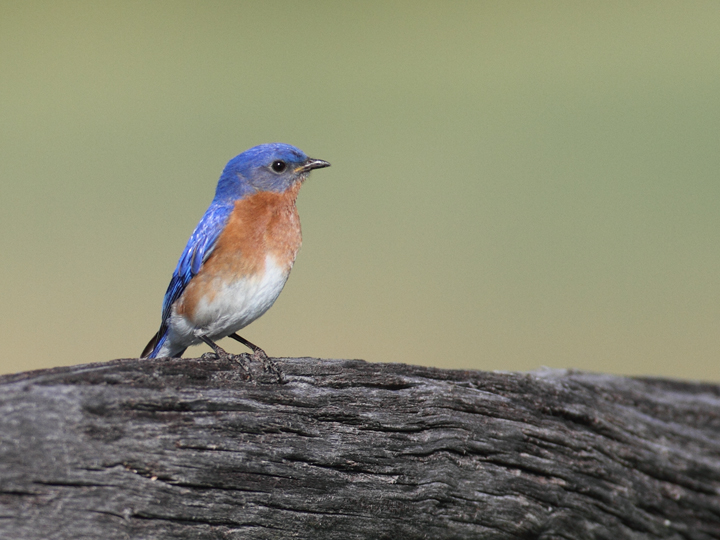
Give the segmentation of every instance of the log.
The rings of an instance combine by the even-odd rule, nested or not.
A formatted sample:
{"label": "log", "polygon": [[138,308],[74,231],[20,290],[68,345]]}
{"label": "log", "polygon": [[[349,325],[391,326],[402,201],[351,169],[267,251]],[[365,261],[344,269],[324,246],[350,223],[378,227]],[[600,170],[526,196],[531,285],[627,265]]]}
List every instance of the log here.
{"label": "log", "polygon": [[124,360],[0,376],[0,537],[4,539],[259,539],[292,538],[333,539],[720,539],[720,385],[623,377],[562,370],[516,373],[446,370],[408,365],[299,358],[276,359],[284,379],[280,382],[258,362],[248,362],[248,372],[233,358],[218,359],[209,354],[199,359]]}

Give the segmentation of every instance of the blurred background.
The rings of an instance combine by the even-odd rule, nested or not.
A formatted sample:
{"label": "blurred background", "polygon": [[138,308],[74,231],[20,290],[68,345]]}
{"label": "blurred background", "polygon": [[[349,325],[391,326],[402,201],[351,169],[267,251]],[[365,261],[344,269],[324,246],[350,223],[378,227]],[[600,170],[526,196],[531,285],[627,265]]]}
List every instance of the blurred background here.
{"label": "blurred background", "polygon": [[[298,198],[305,241],[286,289],[270,312],[241,333],[275,356],[314,356],[488,370],[532,370],[541,366],[719,381],[720,367],[720,3],[711,1],[559,2],[333,2],[144,1],[0,2],[0,300],[0,373],[137,356],[159,326],[162,298],[182,248],[213,196],[218,175],[229,158],[258,143],[287,142],[333,165],[312,175]],[[220,345],[238,353],[244,348],[226,339]],[[186,356],[198,356],[208,349],[196,346]]]}

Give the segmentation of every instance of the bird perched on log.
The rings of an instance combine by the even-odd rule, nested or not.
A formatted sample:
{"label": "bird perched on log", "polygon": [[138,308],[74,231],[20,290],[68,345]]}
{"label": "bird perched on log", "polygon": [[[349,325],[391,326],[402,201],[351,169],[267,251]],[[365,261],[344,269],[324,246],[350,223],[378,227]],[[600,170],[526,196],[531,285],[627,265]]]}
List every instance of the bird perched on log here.
{"label": "bird perched on log", "polygon": [[218,356],[227,355],[215,342],[223,337],[230,337],[246,345],[256,354],[268,359],[263,350],[235,333],[261,316],[271,307],[284,287],[301,244],[301,231],[296,201],[300,189],[311,170],[331,166],[327,161],[310,158],[297,148],[286,144],[274,143],[257,146],[242,153],[229,161],[219,179],[214,199],[192,234],[179,260],[164,298],[161,327],[142,352],[141,358],[180,357],[189,346],[203,342],[210,346]]}

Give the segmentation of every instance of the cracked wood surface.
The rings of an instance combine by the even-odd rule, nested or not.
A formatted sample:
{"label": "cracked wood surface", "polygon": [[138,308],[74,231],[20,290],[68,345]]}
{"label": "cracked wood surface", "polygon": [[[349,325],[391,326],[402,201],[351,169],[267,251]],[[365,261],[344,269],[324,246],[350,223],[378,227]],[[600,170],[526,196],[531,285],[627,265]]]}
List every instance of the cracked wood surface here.
{"label": "cracked wood surface", "polygon": [[0,538],[7,539],[257,539],[284,538],[347,539],[484,538],[701,539],[720,538],[720,386],[560,371],[525,374],[443,370],[405,365],[297,358],[276,360],[284,375],[283,385],[254,365],[252,382],[230,359],[121,360],[0,377]]}

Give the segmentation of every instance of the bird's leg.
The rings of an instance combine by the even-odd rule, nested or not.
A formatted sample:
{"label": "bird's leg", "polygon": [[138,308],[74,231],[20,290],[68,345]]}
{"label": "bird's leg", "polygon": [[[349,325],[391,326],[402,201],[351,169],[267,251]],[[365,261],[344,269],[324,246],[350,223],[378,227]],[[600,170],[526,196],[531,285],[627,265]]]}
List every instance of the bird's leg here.
{"label": "bird's leg", "polygon": [[252,358],[261,361],[265,370],[265,371],[273,373],[278,377],[278,382],[281,382],[283,378],[281,371],[272,359],[267,355],[263,349],[242,337],[236,333],[233,333],[227,336],[241,343],[249,348],[253,351]]}
{"label": "bird's leg", "polygon": [[250,376],[250,372],[248,368],[239,356],[233,355],[229,353],[220,347],[214,342],[207,337],[199,334],[198,338],[212,348],[214,352],[218,359],[225,360],[235,360],[242,368],[246,373],[249,378]]}
{"label": "bird's leg", "polygon": [[236,333],[233,333],[227,336],[241,343],[246,346],[252,350],[254,355],[258,355],[258,357],[263,356],[267,359],[267,356],[263,349],[247,340]]}
{"label": "bird's leg", "polygon": [[202,341],[212,348],[216,356],[220,359],[228,359],[231,355],[228,353],[209,338],[203,335],[196,336]]}

